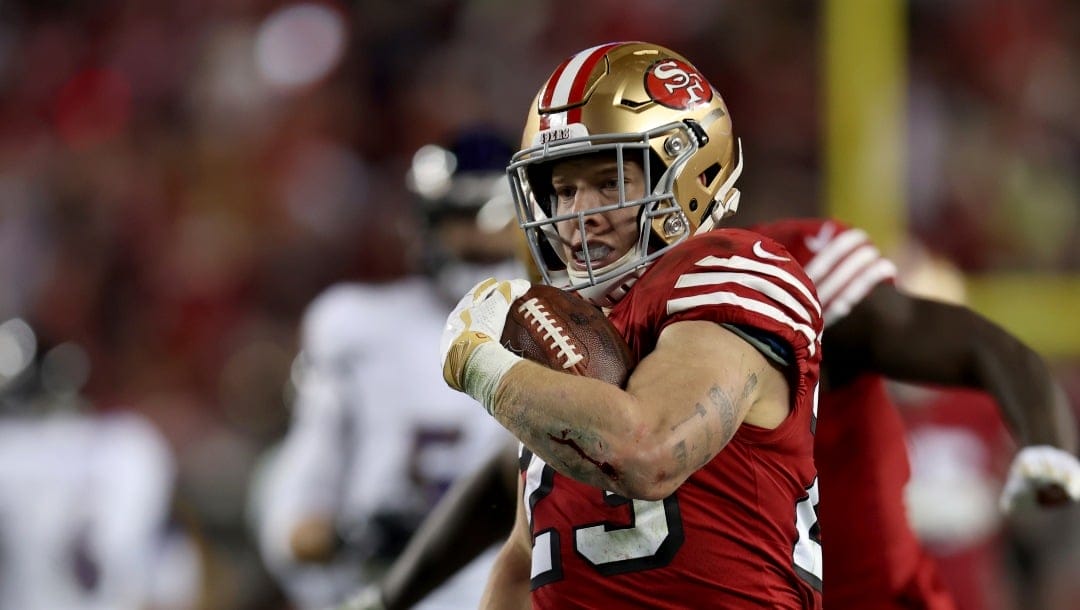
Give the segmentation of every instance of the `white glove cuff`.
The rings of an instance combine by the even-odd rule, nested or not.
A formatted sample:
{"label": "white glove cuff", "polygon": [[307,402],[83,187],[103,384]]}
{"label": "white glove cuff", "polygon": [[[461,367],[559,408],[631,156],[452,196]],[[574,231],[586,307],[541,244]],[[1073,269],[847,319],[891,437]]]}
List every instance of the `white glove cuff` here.
{"label": "white glove cuff", "polygon": [[495,393],[502,378],[512,367],[524,359],[515,355],[495,341],[491,341],[478,346],[470,357],[465,369],[462,381],[463,390],[469,395],[480,402],[489,414],[493,414]]}
{"label": "white glove cuff", "polygon": [[1024,497],[1032,495],[1038,486],[1047,485],[1058,485],[1066,492],[1073,502],[1080,501],[1080,461],[1071,453],[1049,445],[1026,446],[1018,452],[1014,458],[1001,496],[1001,508],[1007,512],[1011,511],[1016,503]]}

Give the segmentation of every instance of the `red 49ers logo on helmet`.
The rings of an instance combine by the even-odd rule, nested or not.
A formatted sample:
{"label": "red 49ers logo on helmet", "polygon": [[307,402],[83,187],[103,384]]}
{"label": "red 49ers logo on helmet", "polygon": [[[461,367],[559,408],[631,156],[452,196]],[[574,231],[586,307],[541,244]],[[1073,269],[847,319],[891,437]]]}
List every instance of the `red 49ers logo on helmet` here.
{"label": "red 49ers logo on helmet", "polygon": [[673,109],[684,110],[711,101],[713,94],[711,86],[697,70],[685,62],[677,59],[669,58],[657,62],[646,72],[645,87],[651,98],[662,105]]}

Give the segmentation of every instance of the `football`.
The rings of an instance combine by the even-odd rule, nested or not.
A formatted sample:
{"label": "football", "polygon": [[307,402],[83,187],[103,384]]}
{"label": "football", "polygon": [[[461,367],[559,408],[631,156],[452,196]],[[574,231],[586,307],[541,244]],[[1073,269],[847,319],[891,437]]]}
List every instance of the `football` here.
{"label": "football", "polygon": [[501,339],[503,345],[518,355],[556,370],[594,378],[623,387],[635,364],[633,356],[625,341],[600,309],[575,294],[543,284],[533,284],[531,288],[511,305]]}

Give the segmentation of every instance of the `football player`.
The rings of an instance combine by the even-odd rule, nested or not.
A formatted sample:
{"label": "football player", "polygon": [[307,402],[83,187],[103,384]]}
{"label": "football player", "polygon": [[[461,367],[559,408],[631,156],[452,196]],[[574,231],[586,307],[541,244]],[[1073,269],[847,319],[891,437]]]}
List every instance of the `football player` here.
{"label": "football player", "polygon": [[[198,558],[187,554],[172,555],[166,545],[173,539],[168,528],[176,465],[168,443],[151,423],[135,412],[94,413],[80,391],[88,373],[86,354],[74,342],[44,347],[29,324],[16,317],[0,324],[0,343],[6,347],[6,365],[0,373],[0,608],[27,610],[140,609],[160,606],[159,578],[198,572]],[[198,581],[177,593],[190,605],[177,604],[175,608],[195,608]]]}
{"label": "football player", "polygon": [[525,445],[517,520],[485,591],[485,608],[537,608],[720,607],[821,608],[821,551],[817,538],[817,485],[812,453],[822,322],[812,284],[789,253],[767,237],[737,229],[711,229],[738,205],[739,150],[722,98],[686,58],[652,43],[611,43],[580,51],[560,65],[540,90],[530,112],[522,143],[508,170],[528,244],[547,282],[557,281],[601,307],[626,340],[638,363],[624,389],[593,379],[560,373],[516,356],[497,342],[510,304],[531,285],[526,280],[484,281],[466,294],[449,318],[443,335],[444,375],[450,385],[474,397]]}
{"label": "football player", "polygon": [[[1007,513],[1025,504],[1080,501],[1080,469],[1076,457],[1075,422],[1059,388],[1039,356],[1000,328],[965,307],[913,296],[894,285],[895,270],[861,231],[827,219],[786,220],[753,227],[785,244],[819,285],[827,326],[820,413],[814,448],[824,496],[819,506],[830,583],[825,598],[830,608],[904,608],[915,602],[926,608],[947,609],[955,606],[908,522],[902,495],[910,473],[902,419],[883,388],[883,375],[915,382],[953,385],[979,389],[993,396],[1023,449],[1016,454],[1000,504]],[[365,591],[353,608],[404,608],[427,593],[430,565],[449,566],[456,564],[453,529],[424,526],[424,535],[411,542],[403,560],[395,564],[379,588]],[[442,523],[453,522],[490,504],[500,478],[482,470],[461,485],[454,499],[435,510]],[[492,469],[500,458],[505,468],[513,468],[510,455],[492,459]],[[870,541],[882,542],[881,548],[868,552]]]}
{"label": "football player", "polygon": [[[514,257],[516,223],[504,172],[513,148],[487,129],[463,131],[448,147],[429,145],[416,152],[408,177],[425,229],[424,273],[385,284],[346,283],[330,287],[311,304],[303,317],[295,410],[288,433],[263,470],[253,493],[259,543],[265,562],[298,606],[311,608],[337,602],[381,573],[456,476],[476,468],[511,437],[464,396],[447,388],[439,374],[437,340],[455,299],[477,280],[490,274],[518,274]],[[431,597],[429,608],[475,608],[493,553]]]}
{"label": "football player", "polygon": [[[919,298],[898,290],[893,281],[895,270],[860,230],[829,221],[805,219],[778,222],[752,227],[782,243],[817,284],[828,331],[823,365],[822,418],[814,440],[824,497],[821,520],[825,538],[824,557],[830,576],[825,600],[831,608],[903,607],[952,608],[952,603],[906,521],[902,492],[909,473],[901,420],[882,389],[882,375],[915,382],[957,385],[986,391],[995,398],[1023,449],[1016,455],[1001,503],[1006,512],[1033,502],[1080,501],[1080,468],[1076,459],[1075,423],[1059,387],[1038,355],[998,327],[967,308]],[[433,540],[416,539],[379,588],[368,590],[356,599],[353,608],[403,608],[429,590],[426,566],[452,564],[459,548],[447,542],[451,530],[424,527]],[[448,503],[437,510],[442,522],[451,522],[483,505],[480,500],[498,484],[497,477],[479,474],[461,485],[462,491],[473,487],[476,493],[456,495],[458,506]]]}
{"label": "football player", "polygon": [[894,283],[896,270],[860,230],[830,220],[800,219],[757,225],[751,228],[784,243],[816,283],[827,327],[819,421],[815,438],[815,457],[821,480],[820,522],[825,539],[824,556],[830,578],[826,601],[830,608],[909,608],[952,609],[954,604],[907,519],[903,495],[910,473],[903,420],[886,392],[884,377],[905,381],[977,388],[993,396],[1023,449],[1017,453],[1000,504],[1006,512],[1041,498],[1045,502],[1080,501],[1080,465],[1076,458],[1076,425],[1065,397],[1042,358],[1011,335],[966,307],[912,296],[898,289]]}

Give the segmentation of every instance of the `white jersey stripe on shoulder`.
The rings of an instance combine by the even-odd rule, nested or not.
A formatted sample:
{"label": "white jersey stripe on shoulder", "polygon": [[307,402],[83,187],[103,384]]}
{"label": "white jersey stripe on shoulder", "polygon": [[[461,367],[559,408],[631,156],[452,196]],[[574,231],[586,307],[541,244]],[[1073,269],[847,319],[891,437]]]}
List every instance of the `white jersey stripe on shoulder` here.
{"label": "white jersey stripe on shoulder", "polygon": [[532,523],[532,504],[529,500],[529,495],[541,486],[542,482],[543,471],[545,464],[539,457],[534,454],[531,458],[526,470],[524,490],[524,507],[528,522]]}
{"label": "white jersey stripe on shoulder", "polygon": [[777,307],[755,299],[745,298],[730,292],[719,291],[710,293],[672,299],[667,302],[666,310],[669,315],[702,306],[715,305],[732,305],[767,317],[782,324],[803,335],[808,341],[810,354],[815,355],[818,337],[813,328],[793,320]]}
{"label": "white jersey stripe on shoulder", "polygon": [[[808,276],[819,288],[828,273],[840,259],[844,257],[861,245],[869,241],[867,234],[859,229],[848,229],[827,243],[804,267]],[[826,300],[822,296],[822,301]]]}
{"label": "white jersey stripe on shoulder", "polygon": [[862,272],[838,295],[827,306],[824,318],[824,323],[826,327],[844,318],[858,302],[862,300],[881,281],[895,277],[896,269],[893,263],[887,259],[881,258],[871,264],[869,268]]}
{"label": "white jersey stripe on shoulder", "polygon": [[744,272],[702,272],[681,275],[676,282],[675,287],[680,288],[695,287],[733,283],[755,290],[790,310],[800,322],[811,323],[813,318],[806,306],[777,284],[758,275]]}
{"label": "white jersey stripe on shoulder", "polygon": [[866,243],[844,258],[817,286],[818,294],[823,306],[827,307],[840,291],[873,262],[882,258],[880,252],[872,244]]}
{"label": "white jersey stripe on shoulder", "polygon": [[698,266],[707,267],[716,267],[753,272],[777,278],[795,289],[813,306],[815,312],[820,316],[821,310],[819,300],[810,290],[806,283],[797,278],[789,272],[774,265],[739,256],[735,256],[727,258],[721,258],[713,256],[708,256],[694,263]]}
{"label": "white jersey stripe on shoulder", "polygon": [[571,59],[561,74],[555,86],[549,106],[554,108],[568,104],[569,96],[575,81],[583,65],[587,64],[593,53],[600,49],[611,46],[611,44],[601,44],[582,51]]}

